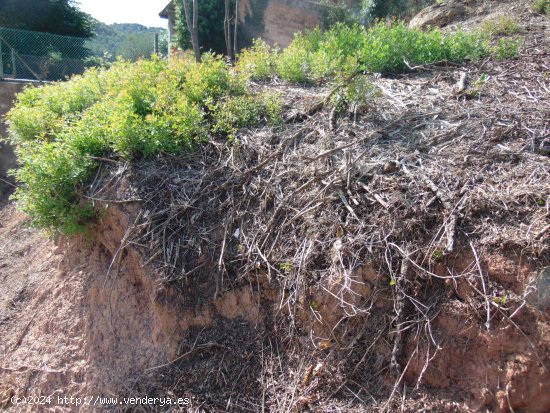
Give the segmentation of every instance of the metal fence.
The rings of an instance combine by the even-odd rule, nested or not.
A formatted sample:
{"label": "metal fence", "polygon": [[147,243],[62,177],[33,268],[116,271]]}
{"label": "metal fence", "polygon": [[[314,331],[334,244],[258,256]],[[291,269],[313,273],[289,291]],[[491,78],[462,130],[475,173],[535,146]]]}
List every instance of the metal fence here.
{"label": "metal fence", "polygon": [[25,79],[41,81],[47,81],[60,80],[74,74],[79,74],[83,72],[86,66],[86,58],[90,57],[90,52],[85,46],[86,38],[64,36],[47,33],[5,28],[0,28],[0,78]]}

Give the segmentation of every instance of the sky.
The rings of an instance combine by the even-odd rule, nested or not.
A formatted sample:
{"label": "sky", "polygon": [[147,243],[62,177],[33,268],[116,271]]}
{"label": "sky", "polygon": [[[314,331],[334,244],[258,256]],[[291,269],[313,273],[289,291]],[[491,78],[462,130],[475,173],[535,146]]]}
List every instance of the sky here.
{"label": "sky", "polygon": [[158,15],[169,2],[169,0],[77,0],[76,2],[80,10],[84,11],[96,19],[107,24],[116,23],[138,23],[150,27],[167,27],[167,19],[161,19]]}

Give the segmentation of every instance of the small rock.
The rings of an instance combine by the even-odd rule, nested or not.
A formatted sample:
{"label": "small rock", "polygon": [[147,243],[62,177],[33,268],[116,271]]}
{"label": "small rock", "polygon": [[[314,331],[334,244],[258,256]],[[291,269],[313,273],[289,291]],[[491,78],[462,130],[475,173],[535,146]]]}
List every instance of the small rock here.
{"label": "small rock", "polygon": [[382,170],[382,173],[387,174],[395,172],[397,169],[397,163],[394,161],[389,161],[385,163]]}
{"label": "small rock", "polygon": [[428,7],[419,12],[415,17],[413,17],[409,24],[409,28],[425,28],[429,26],[437,27],[441,27],[451,23],[458,18],[463,16],[466,12],[466,8],[460,1],[451,1],[441,4],[436,4]]}
{"label": "small rock", "polygon": [[544,155],[550,155],[550,139],[545,139],[540,143],[539,148],[539,152]]}

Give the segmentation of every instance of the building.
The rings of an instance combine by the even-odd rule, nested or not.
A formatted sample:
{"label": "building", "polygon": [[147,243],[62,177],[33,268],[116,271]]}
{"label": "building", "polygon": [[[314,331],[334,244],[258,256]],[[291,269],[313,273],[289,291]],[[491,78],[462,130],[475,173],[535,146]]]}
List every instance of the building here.
{"label": "building", "polygon": [[[261,38],[269,44],[277,44],[282,47],[288,46],[292,40],[295,32],[315,27],[321,24],[322,6],[313,1],[303,0],[238,0],[240,31],[245,34],[240,38],[244,44],[248,44],[252,38]],[[174,0],[172,0],[159,14],[161,18],[168,19],[169,39],[171,43],[174,34],[175,20],[175,11]]]}

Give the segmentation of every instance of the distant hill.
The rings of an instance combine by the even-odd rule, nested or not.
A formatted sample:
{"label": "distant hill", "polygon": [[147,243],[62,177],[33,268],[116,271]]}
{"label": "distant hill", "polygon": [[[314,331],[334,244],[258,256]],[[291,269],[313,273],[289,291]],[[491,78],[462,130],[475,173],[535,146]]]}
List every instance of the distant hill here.
{"label": "distant hill", "polygon": [[161,54],[167,54],[167,30],[165,29],[156,27],[152,28],[134,23],[116,23],[108,25],[102,22],[96,21],[94,31],[96,36],[87,42],[87,46],[95,56],[101,57],[105,56],[110,60],[114,60],[119,56],[128,60],[134,61],[142,57],[149,57],[154,51],[154,42],[155,34],[159,33],[159,50]]}

